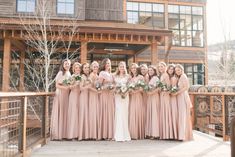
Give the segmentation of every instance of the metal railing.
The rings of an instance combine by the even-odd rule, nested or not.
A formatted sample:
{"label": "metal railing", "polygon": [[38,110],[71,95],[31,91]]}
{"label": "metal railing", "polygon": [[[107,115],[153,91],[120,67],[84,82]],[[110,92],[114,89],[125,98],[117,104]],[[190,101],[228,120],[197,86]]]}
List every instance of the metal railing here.
{"label": "metal railing", "polygon": [[49,116],[52,99],[51,99],[54,93],[0,93],[0,156],[2,157],[23,156],[27,156],[35,145],[40,144],[45,144],[49,135]]}
{"label": "metal railing", "polygon": [[230,136],[230,130],[232,119],[235,115],[235,93],[233,92],[190,92],[190,95],[192,103],[193,103],[192,120],[194,128],[195,129],[212,135],[217,136],[223,137],[224,142],[225,141],[229,140]]}

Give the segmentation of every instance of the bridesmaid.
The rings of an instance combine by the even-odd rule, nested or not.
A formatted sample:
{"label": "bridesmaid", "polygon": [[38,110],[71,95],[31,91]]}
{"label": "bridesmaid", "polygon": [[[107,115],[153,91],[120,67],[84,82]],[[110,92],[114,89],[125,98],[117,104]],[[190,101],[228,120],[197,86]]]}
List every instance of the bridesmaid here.
{"label": "bridesmaid", "polygon": [[[67,124],[67,130],[68,136],[67,134],[68,139],[78,138],[78,111],[80,100],[80,82],[79,80],[75,82],[75,84],[70,87],[71,91],[69,97],[68,115]],[[73,73],[72,77],[75,77],[80,76],[81,70],[81,65],[79,62],[75,62],[72,67]]]}
{"label": "bridesmaid", "polygon": [[69,96],[70,89],[69,91],[70,86],[64,86],[63,84],[63,80],[70,78],[71,76],[70,72],[69,72],[71,64],[70,60],[63,60],[60,70],[56,76],[55,81],[56,79],[56,89],[55,96],[53,102],[52,112],[51,119],[51,139],[54,140],[60,140],[64,138],[67,138],[66,127],[67,129],[67,120]]}
{"label": "bridesmaid", "polygon": [[189,86],[189,82],[187,77],[184,73],[184,69],[182,65],[178,64],[177,64],[175,68],[175,72],[176,74],[179,78],[178,82],[178,86],[179,90],[176,93],[172,94],[177,96],[178,112],[178,138],[179,140],[188,141],[193,139],[192,128],[190,113],[190,109],[192,106],[188,92]]}
{"label": "bridesmaid", "polygon": [[[129,127],[130,135],[132,139],[143,139],[144,137],[144,133],[145,123],[144,114],[143,99],[142,89],[137,89],[130,92],[130,96],[129,113]],[[130,74],[131,76],[129,83],[131,84],[135,84],[140,80],[144,81],[144,77],[140,75],[139,74],[138,70],[138,66],[136,63],[132,63],[131,66]]]}
{"label": "bridesmaid", "polygon": [[[147,94],[147,106],[146,119],[145,136],[152,138],[159,138],[160,136],[159,129],[160,125],[159,127],[160,120],[159,122],[160,108],[160,107],[159,89],[155,88],[151,91],[148,91]],[[153,66],[149,66],[148,74],[149,76],[149,84],[148,82],[149,87],[156,87],[156,82],[159,81],[159,77],[158,79],[156,68]]]}
{"label": "bridesmaid", "polygon": [[96,88],[96,84],[98,83],[98,74],[99,66],[98,62],[94,61],[93,61],[91,65],[91,68],[92,72],[91,72],[89,77],[91,81],[92,86],[91,87],[89,91],[89,138],[97,140],[98,138],[98,131],[99,113],[98,111],[99,107],[99,97],[98,92]]}
{"label": "bridesmaid", "polygon": [[[177,99],[175,95],[171,95],[174,93],[171,93],[170,98],[170,105],[172,113],[172,121],[173,133],[173,137],[174,139],[178,139],[178,112]],[[178,79],[175,75],[175,65],[171,64],[169,66],[168,64],[167,72],[170,78],[170,81],[171,87],[177,87],[177,83]]]}
{"label": "bridesmaid", "polygon": [[83,65],[82,63],[82,77],[80,85],[80,89],[81,91],[80,96],[79,113],[79,119],[78,136],[78,140],[88,139],[89,137],[89,126],[88,128],[89,122],[89,113],[88,109],[89,103],[88,105],[89,100],[88,93],[89,89],[91,86],[91,82],[89,79],[89,71],[90,73],[89,65],[88,63],[84,63]]}
{"label": "bridesmaid", "polygon": [[100,113],[99,126],[99,139],[108,139],[110,140],[114,138],[114,99],[113,84],[114,82],[113,77],[111,73],[111,62],[108,58],[104,58],[106,59],[102,60],[101,67],[101,71],[99,75],[99,83],[102,87],[103,88],[100,95],[100,105],[99,110],[100,108],[99,115]]}
{"label": "bridesmaid", "polygon": [[[141,64],[140,67],[140,75],[142,75],[144,79],[145,84],[148,84],[149,80],[148,67],[146,64]],[[143,92],[143,107],[144,113],[143,111],[144,115],[144,125],[146,122],[146,117],[147,103],[147,93],[145,92]]]}
{"label": "bridesmaid", "polygon": [[166,65],[164,62],[160,62],[159,64],[160,80],[165,86],[165,88],[163,88],[160,94],[160,139],[173,139],[173,131],[171,111],[170,100],[170,95],[168,91],[167,92],[167,87],[171,86],[170,85],[170,80],[169,76],[166,72]]}

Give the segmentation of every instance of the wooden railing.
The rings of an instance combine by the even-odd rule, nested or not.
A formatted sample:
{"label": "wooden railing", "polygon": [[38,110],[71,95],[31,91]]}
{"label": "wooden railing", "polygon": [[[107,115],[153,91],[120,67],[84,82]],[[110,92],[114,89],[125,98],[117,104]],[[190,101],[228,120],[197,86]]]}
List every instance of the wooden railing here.
{"label": "wooden railing", "polygon": [[49,113],[52,101],[52,97],[55,93],[4,93],[0,92],[0,157],[23,156],[29,156],[30,152],[35,145],[41,144],[41,145],[45,144],[49,136]]}
{"label": "wooden railing", "polygon": [[[46,144],[47,140],[50,136],[49,127],[50,116],[53,98],[54,93],[0,93],[0,157],[8,157],[20,155],[21,156],[28,156],[34,146],[39,144],[43,145]],[[192,120],[194,129],[210,134],[223,137],[223,140],[228,140],[230,136],[230,123],[233,117],[235,117],[235,92],[203,92],[190,92],[190,96],[193,103],[192,116]]]}
{"label": "wooden railing", "polygon": [[225,141],[229,140],[230,136],[230,129],[232,118],[235,117],[235,92],[190,92],[190,94],[191,100],[193,104],[192,115],[192,120],[194,128],[195,129],[212,135],[217,136],[223,137],[224,142]]}

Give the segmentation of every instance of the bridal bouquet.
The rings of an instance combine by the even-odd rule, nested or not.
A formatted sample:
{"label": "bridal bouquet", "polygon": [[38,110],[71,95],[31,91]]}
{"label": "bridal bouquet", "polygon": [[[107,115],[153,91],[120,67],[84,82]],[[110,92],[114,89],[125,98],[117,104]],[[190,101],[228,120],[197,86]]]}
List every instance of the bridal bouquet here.
{"label": "bridal bouquet", "polygon": [[156,83],[156,87],[158,88],[162,88],[161,89],[165,86],[164,85],[161,81],[157,81]]}
{"label": "bridal bouquet", "polygon": [[139,87],[144,88],[146,85],[144,81],[142,80],[138,80],[137,85]]}
{"label": "bridal bouquet", "polygon": [[66,86],[73,85],[75,83],[75,79],[72,77],[68,77],[70,78],[67,78],[62,81],[62,85]]}
{"label": "bridal bouquet", "polygon": [[98,82],[97,82],[95,86],[96,90],[100,91],[102,88],[101,84]]}
{"label": "bridal bouquet", "polygon": [[128,91],[128,87],[124,84],[120,84],[116,86],[116,92],[121,95],[121,98],[124,99],[125,98]]}
{"label": "bridal bouquet", "polygon": [[169,89],[170,93],[175,93],[179,90],[177,86],[174,86],[170,87],[170,91]]}
{"label": "bridal bouquet", "polygon": [[81,81],[82,77],[81,79],[81,76],[77,75],[78,76],[73,76],[76,82],[77,81]]}
{"label": "bridal bouquet", "polygon": [[136,88],[136,84],[135,83],[132,83],[128,84],[128,89],[130,89],[135,90]]}

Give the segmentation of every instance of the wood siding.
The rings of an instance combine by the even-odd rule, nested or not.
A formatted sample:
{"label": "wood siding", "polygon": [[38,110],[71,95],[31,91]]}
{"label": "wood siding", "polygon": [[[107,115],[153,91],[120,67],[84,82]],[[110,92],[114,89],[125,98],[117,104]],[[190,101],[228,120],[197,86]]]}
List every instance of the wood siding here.
{"label": "wood siding", "polygon": [[88,20],[103,20],[118,21],[122,21],[124,20],[123,11],[123,0],[86,0],[86,14],[85,18]]}

